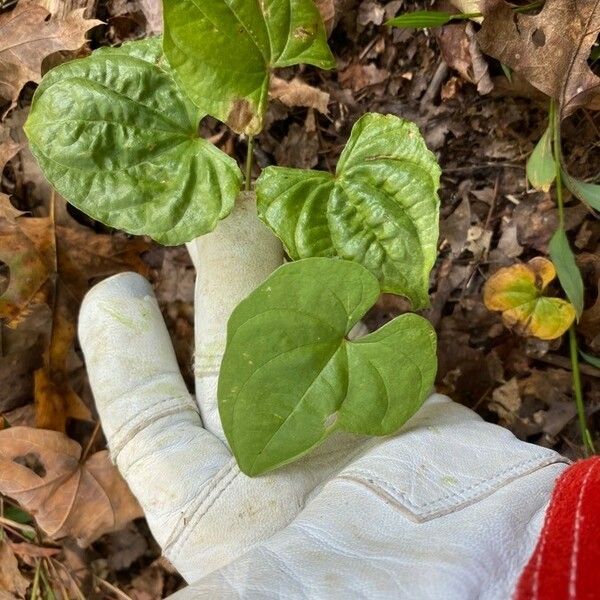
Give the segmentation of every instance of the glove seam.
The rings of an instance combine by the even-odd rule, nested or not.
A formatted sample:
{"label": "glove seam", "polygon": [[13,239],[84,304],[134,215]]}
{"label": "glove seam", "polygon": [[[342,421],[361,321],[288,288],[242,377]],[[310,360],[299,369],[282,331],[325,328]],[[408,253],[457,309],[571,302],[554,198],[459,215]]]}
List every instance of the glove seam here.
{"label": "glove seam", "polygon": [[[457,508],[461,504],[448,507],[442,505],[453,498],[460,498],[463,503],[476,501],[479,497],[474,493],[469,497],[465,496],[480,487],[482,492],[493,492],[512,480],[502,480],[514,474],[518,477],[530,474],[539,468],[543,468],[558,463],[568,463],[568,460],[558,456],[549,457],[545,454],[540,453],[534,457],[518,463],[504,470],[490,478],[483,477],[474,483],[444,496],[436,498],[423,504],[417,504],[410,500],[407,494],[392,484],[363,469],[351,469],[347,472],[340,474],[339,478],[346,479],[356,475],[356,482],[377,484],[385,493],[393,498],[406,509],[410,510],[414,517],[419,521],[443,515],[445,510],[451,510]],[[532,470],[525,470],[528,466],[532,466]],[[429,510],[423,510],[429,507],[434,507]],[[540,459],[546,459],[540,463]],[[502,482],[502,486],[497,485]]]}
{"label": "glove seam", "polygon": [[[179,521],[179,523],[165,544],[163,549],[166,554],[168,550],[173,562],[176,562],[179,555],[187,540],[194,530],[197,524],[206,514],[218,499],[222,495],[241,472],[237,466],[237,462],[232,458],[229,464],[223,469],[221,473],[218,473],[211,479],[203,492],[195,502],[190,506],[186,510]],[[172,549],[169,547],[174,544]]]}
{"label": "glove seam", "polygon": [[[161,399],[155,403],[145,408],[137,414],[133,421],[124,423],[108,436],[111,440],[111,454],[113,462],[116,462],[118,456],[127,445],[131,442],[133,438],[144,430],[151,424],[161,419],[174,414],[180,414],[184,411],[188,411],[199,415],[197,407],[193,403],[189,394],[184,394],[180,396]],[[159,407],[165,404],[169,406],[158,411],[149,418],[145,418],[147,414],[155,410]],[[182,407],[180,403],[181,401],[189,400],[186,406]],[[124,439],[119,440],[120,436]]]}

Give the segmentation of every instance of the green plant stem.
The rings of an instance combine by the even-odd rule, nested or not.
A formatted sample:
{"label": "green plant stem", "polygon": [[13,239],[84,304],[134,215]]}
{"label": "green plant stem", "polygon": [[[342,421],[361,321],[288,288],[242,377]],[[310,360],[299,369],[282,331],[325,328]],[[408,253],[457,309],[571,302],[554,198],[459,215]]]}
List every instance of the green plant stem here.
{"label": "green plant stem", "polygon": [[[572,381],[572,385],[578,416],[580,432],[582,438],[585,457],[596,452],[587,425],[581,379],[579,360],[579,351],[575,325],[573,324],[569,330],[569,340]],[[552,129],[553,147],[553,155],[555,164],[556,182],[556,194],[559,218],[559,227],[565,230],[564,205],[561,163],[561,131],[560,114],[555,101],[551,100],[549,115],[550,125]]]}
{"label": "green plant stem", "polygon": [[572,381],[579,422],[580,431],[583,439],[584,451],[585,456],[587,457],[596,452],[587,426],[584,402],[582,391],[581,379],[578,354],[579,356],[579,352],[577,338],[574,324],[569,328],[569,339],[570,353],[572,372]]}
{"label": "green plant stem", "polygon": [[30,596],[31,600],[38,600],[39,594],[39,588],[41,568],[41,560],[36,561],[36,568],[34,577]]}
{"label": "green plant stem", "polygon": [[553,154],[555,166],[556,181],[555,179],[557,201],[559,220],[559,227],[564,228],[565,224],[564,215],[564,204],[562,180],[561,161],[561,136],[560,117],[555,100],[551,100],[549,114],[549,118],[552,129],[553,149]]}
{"label": "green plant stem", "polygon": [[251,191],[252,171],[253,164],[254,144],[254,135],[249,135],[248,139],[245,172],[245,191]]}

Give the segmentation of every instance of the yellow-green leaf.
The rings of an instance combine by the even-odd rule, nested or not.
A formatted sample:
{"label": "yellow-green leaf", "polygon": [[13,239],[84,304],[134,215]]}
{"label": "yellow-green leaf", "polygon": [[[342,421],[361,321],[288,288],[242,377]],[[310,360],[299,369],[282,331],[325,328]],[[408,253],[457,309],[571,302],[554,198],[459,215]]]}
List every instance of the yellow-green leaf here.
{"label": "yellow-green leaf", "polygon": [[517,264],[498,270],[486,283],[484,290],[484,303],[488,309],[502,312],[503,322],[522,336],[533,336],[546,341],[560,337],[575,320],[576,312],[572,304],[565,300],[544,295],[545,289],[556,276],[556,270],[552,262],[542,257],[537,257],[525,264]]}
{"label": "yellow-green leaf", "polygon": [[544,133],[528,159],[526,168],[528,180],[535,189],[548,192],[554,181],[556,174],[556,165],[552,151],[552,129],[550,125]]}

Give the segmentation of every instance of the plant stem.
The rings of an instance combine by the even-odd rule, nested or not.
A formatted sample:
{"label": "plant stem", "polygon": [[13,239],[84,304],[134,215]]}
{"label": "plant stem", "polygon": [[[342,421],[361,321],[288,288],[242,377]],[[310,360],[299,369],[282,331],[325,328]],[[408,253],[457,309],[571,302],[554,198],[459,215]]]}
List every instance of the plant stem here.
{"label": "plant stem", "polygon": [[549,118],[552,130],[553,148],[553,156],[555,164],[555,172],[556,178],[555,182],[559,221],[559,227],[564,229],[564,205],[562,179],[561,162],[562,151],[561,150],[561,136],[560,117],[555,100],[551,100],[549,114]]}
{"label": "plant stem", "polygon": [[36,566],[35,573],[30,596],[31,600],[38,600],[39,592],[39,588],[41,568],[41,560],[36,560]]}
{"label": "plant stem", "polygon": [[572,375],[572,381],[581,434],[583,439],[584,451],[584,455],[587,457],[596,452],[587,426],[584,402],[582,391],[580,369],[579,367],[578,346],[575,328],[573,324],[569,330],[569,340]]}
{"label": "plant stem", "polygon": [[247,151],[246,159],[245,176],[245,191],[251,191],[252,170],[253,164],[254,142],[254,138],[253,134],[248,136]]}
{"label": "plant stem", "polygon": [[[569,330],[569,339],[572,385],[578,416],[580,432],[582,438],[585,456],[596,453],[587,424],[582,388],[579,359],[579,350],[575,326],[573,323]],[[552,129],[553,149],[553,156],[555,163],[556,183],[556,194],[559,218],[559,228],[565,229],[563,190],[561,165],[562,161],[560,113],[555,101],[551,100],[549,115],[550,125]]]}

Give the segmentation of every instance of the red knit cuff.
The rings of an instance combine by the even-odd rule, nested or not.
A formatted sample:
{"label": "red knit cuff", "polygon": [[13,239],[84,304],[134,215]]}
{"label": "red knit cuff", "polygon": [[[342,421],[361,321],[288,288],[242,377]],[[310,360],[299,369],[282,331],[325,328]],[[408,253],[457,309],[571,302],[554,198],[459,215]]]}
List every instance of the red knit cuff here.
{"label": "red knit cuff", "polygon": [[600,598],[600,456],[575,463],[560,476],[554,489],[541,534],[536,547],[520,578],[514,600],[590,600]]}

